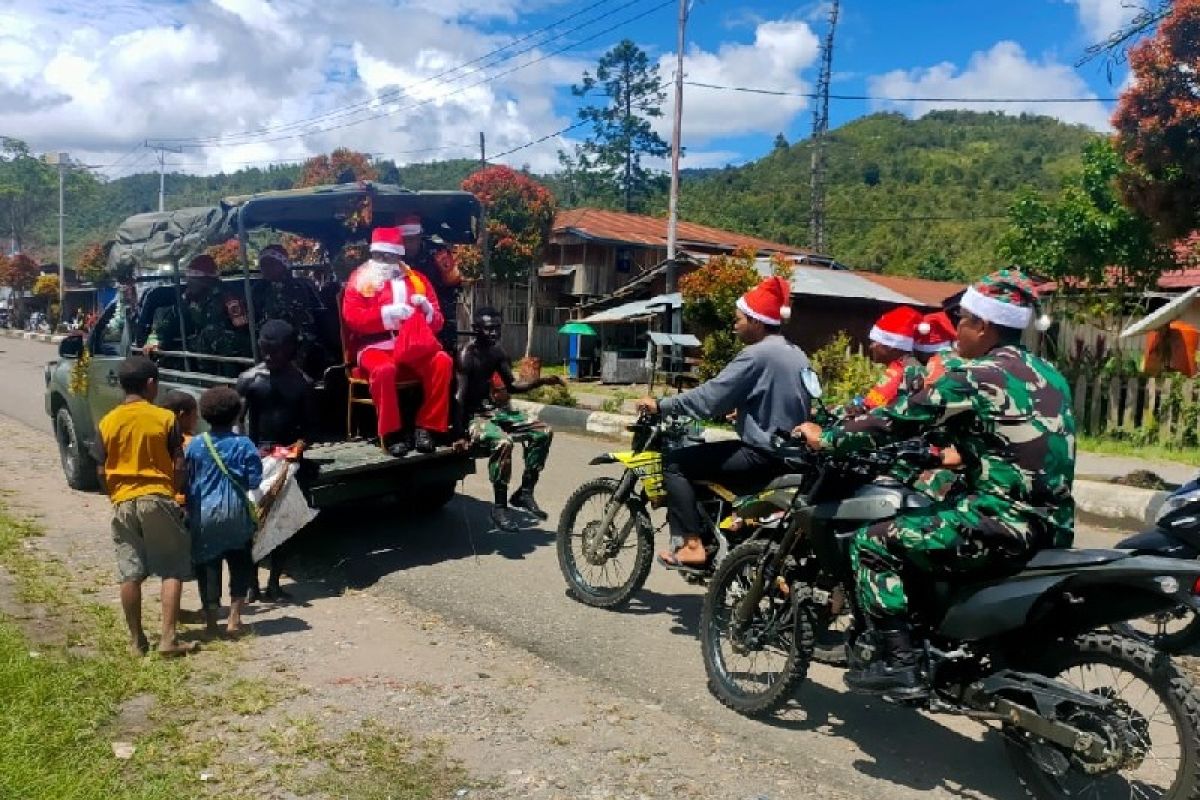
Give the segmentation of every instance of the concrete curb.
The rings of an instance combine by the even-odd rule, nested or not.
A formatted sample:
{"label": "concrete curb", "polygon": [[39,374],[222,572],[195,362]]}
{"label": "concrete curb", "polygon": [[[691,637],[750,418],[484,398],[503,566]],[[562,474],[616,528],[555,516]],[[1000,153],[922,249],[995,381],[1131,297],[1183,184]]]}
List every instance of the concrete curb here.
{"label": "concrete curb", "polygon": [[[1169,493],[1123,486],[1103,481],[1084,479],[1075,480],[1073,492],[1080,521],[1108,527],[1125,527],[1140,528],[1151,524]],[[586,409],[548,405],[513,399],[514,407],[560,431],[595,436],[617,441],[626,441],[632,436],[625,428],[636,420],[635,416],[614,414]],[[732,432],[720,429],[710,429],[705,432],[705,438],[712,441],[736,438]]]}
{"label": "concrete curb", "polygon": [[10,329],[3,329],[3,334],[6,338],[30,340],[57,344],[67,337],[63,335],[46,334]]}

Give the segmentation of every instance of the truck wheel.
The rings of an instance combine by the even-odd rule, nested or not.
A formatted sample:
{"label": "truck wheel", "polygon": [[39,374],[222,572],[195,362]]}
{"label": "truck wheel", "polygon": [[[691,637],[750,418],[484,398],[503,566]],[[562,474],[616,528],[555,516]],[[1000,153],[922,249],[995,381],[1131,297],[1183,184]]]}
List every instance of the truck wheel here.
{"label": "truck wheel", "polygon": [[96,471],[96,463],[83,447],[78,435],[74,421],[68,408],[64,406],[57,411],[54,420],[54,429],[62,466],[68,485],[73,489],[83,491],[96,491],[99,487]]}
{"label": "truck wheel", "polygon": [[451,501],[456,496],[458,481],[449,481],[444,483],[431,485],[422,490],[421,494],[417,499],[417,510],[422,513],[432,513],[438,511]]}

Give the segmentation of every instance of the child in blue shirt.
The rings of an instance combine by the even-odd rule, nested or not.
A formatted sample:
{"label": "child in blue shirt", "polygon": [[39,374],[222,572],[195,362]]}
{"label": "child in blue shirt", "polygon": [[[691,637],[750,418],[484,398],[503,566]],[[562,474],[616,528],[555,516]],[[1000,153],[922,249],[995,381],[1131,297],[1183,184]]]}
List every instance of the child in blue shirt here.
{"label": "child in blue shirt", "polygon": [[257,512],[248,492],[258,487],[262,479],[262,464],[257,449],[248,437],[232,433],[232,428],[241,411],[241,398],[233,388],[221,386],[208,389],[200,397],[200,413],[211,431],[194,437],[185,449],[185,460],[188,472],[187,505],[192,536],[193,556],[208,632],[216,634],[221,592],[222,561],[229,567],[230,610],[225,633],[236,637],[243,629],[241,617],[253,577],[254,565],[251,556],[251,544],[257,523]]}

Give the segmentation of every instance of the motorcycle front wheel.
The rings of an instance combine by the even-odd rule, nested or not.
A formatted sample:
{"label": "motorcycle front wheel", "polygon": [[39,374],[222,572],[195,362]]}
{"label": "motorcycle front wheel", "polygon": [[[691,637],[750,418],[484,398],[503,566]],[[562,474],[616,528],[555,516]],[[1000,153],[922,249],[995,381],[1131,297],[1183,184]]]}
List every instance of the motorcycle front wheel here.
{"label": "motorcycle front wheel", "polygon": [[[1120,702],[1128,725],[1123,734],[1134,757],[1121,764],[1101,766],[1081,763],[1076,755],[1022,738],[1019,733],[1008,731],[1006,745],[1015,770],[1027,794],[1037,800],[1064,800],[1068,798],[1094,798],[1098,800],[1195,800],[1200,797],[1200,695],[1189,676],[1173,660],[1142,642],[1106,633],[1091,633],[1070,641],[1048,654],[1035,671],[1078,688]],[[1114,735],[1110,721],[1081,712],[1071,725],[1103,737]]]}
{"label": "motorcycle front wheel", "polygon": [[[644,585],[652,565],[654,530],[644,508],[627,491],[622,492],[621,482],[610,478],[598,478],[583,484],[566,500],[557,531],[557,552],[560,568],[572,597],[587,605],[602,608],[614,608],[624,605]],[[618,502],[609,530],[602,530],[604,516],[610,502]]]}
{"label": "motorcycle front wheel", "polygon": [[729,553],[715,572],[705,596],[700,623],[702,653],[710,690],[722,704],[745,716],[762,716],[779,710],[792,698],[795,689],[806,677],[814,646],[814,621],[811,609],[794,601],[790,594],[782,596],[777,592],[765,592],[747,625],[737,625],[733,612],[749,590],[772,544],[765,541],[750,541],[739,546]]}

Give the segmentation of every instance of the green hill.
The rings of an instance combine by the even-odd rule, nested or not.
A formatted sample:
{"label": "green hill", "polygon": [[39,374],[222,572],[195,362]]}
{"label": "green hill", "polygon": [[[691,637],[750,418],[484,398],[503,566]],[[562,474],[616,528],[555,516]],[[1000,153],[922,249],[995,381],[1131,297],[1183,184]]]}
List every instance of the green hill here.
{"label": "green hill", "polygon": [[[995,243],[1005,223],[1002,217],[1019,188],[1056,192],[1066,174],[1078,167],[1083,144],[1098,134],[1084,127],[1067,125],[1048,117],[945,110],[914,120],[898,114],[875,114],[850,122],[828,134],[827,252],[854,268],[900,274],[917,274],[921,266],[940,256],[969,276],[979,275],[996,265]],[[717,171],[685,182],[681,195],[681,215],[687,219],[797,245],[808,245],[811,149],[807,141],[777,150],[749,165]]]}
{"label": "green hill", "polygon": [[[1078,167],[1081,148],[1096,133],[1046,117],[947,111],[912,120],[898,114],[876,114],[858,119],[830,132],[828,141],[827,252],[851,267],[900,274],[935,275],[944,262],[972,277],[996,265],[995,243],[1005,223],[1002,217],[1018,190],[1027,187],[1050,193],[1058,189],[1064,176]],[[686,170],[683,176],[681,214],[682,218],[799,245],[807,245],[811,151],[808,141],[778,149],[749,165],[716,170]],[[100,184],[85,196],[72,200],[68,213],[69,262],[86,243],[107,237],[124,217],[157,208],[158,175],[140,174]],[[226,196],[291,187],[299,176],[300,166],[276,166],[211,176],[166,175],[168,208],[211,203]],[[387,160],[379,164],[382,180],[417,189],[453,189],[478,166],[476,161],[458,160],[398,167]],[[47,217],[37,238],[45,245],[55,240],[53,216]],[[666,196],[651,200],[652,210],[665,214]],[[580,204],[603,202],[596,198],[580,198]],[[555,176],[546,176],[551,189],[557,188]]]}

